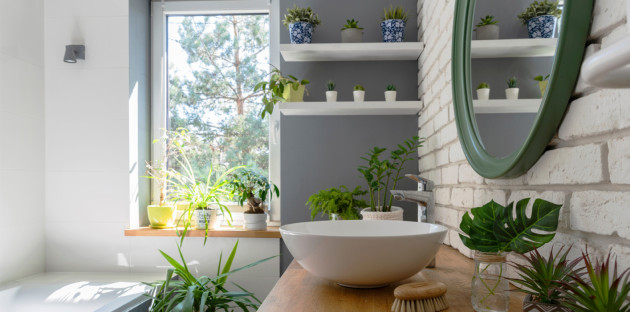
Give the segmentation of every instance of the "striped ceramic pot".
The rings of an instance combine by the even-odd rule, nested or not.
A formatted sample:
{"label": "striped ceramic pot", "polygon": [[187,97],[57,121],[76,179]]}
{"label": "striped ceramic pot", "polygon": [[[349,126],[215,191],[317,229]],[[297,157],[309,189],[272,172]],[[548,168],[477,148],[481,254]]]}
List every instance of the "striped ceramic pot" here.
{"label": "striped ceramic pot", "polygon": [[528,295],[523,302],[523,311],[526,312],[571,312],[571,310],[562,306],[553,304],[549,304],[532,301],[532,296]]}

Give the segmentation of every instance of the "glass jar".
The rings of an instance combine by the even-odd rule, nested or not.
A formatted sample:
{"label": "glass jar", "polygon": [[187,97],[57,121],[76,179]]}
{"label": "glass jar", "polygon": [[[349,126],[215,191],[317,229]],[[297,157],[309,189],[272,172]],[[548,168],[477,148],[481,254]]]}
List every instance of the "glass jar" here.
{"label": "glass jar", "polygon": [[471,286],[471,299],[474,310],[478,312],[499,312],[508,311],[509,301],[509,282],[506,276],[507,272],[506,261],[506,253],[491,253],[475,251],[474,256],[475,266],[475,270]]}

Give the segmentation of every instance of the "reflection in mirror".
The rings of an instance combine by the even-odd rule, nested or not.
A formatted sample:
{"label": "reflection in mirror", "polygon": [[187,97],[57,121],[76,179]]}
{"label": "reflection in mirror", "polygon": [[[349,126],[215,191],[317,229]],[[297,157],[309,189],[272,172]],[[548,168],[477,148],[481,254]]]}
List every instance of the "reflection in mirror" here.
{"label": "reflection in mirror", "polygon": [[[499,159],[508,156],[520,148],[529,134],[536,119],[550,72],[554,61],[562,2],[540,1],[536,3],[532,0],[476,0],[474,16],[473,39],[471,43],[471,86],[477,131],[487,153]],[[541,10],[547,14],[540,15]]]}

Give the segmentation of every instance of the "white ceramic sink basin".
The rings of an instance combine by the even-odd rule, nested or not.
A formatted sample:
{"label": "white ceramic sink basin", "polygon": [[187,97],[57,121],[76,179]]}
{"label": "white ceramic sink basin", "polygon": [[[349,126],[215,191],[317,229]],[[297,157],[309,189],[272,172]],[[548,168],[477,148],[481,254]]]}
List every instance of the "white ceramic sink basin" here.
{"label": "white ceramic sink basin", "polygon": [[338,283],[344,286],[364,288],[384,286],[410,277],[424,268],[434,257],[443,242],[447,231],[445,227],[433,224],[401,221],[318,221],[284,225],[280,227],[282,237],[292,255],[302,267],[312,274]]}

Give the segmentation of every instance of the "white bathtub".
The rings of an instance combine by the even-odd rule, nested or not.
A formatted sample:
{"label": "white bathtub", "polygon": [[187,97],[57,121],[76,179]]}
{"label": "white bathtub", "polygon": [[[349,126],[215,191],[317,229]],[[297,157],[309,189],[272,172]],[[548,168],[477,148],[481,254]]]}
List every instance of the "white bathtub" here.
{"label": "white bathtub", "polygon": [[0,311],[23,312],[41,311],[54,312],[95,311],[100,312],[121,311],[138,311],[142,309],[146,311],[147,297],[143,295],[149,291],[149,287],[141,283],[163,279],[166,275],[146,274],[100,273],[44,273],[31,276],[26,278],[0,285]]}

